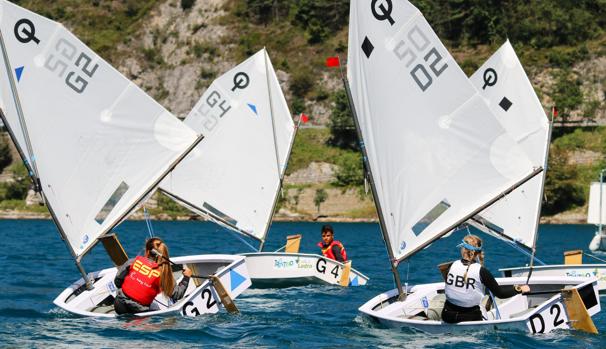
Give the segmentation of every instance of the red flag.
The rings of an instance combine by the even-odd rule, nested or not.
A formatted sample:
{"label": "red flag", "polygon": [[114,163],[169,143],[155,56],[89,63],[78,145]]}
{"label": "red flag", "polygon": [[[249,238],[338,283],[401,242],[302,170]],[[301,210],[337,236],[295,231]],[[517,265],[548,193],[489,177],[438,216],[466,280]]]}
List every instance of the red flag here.
{"label": "red flag", "polygon": [[333,56],[335,57],[330,57],[326,59],[326,67],[330,68],[339,67],[340,67],[340,60],[338,56]]}
{"label": "red flag", "polygon": [[558,117],[558,112],[557,107],[554,106],[552,112],[553,117],[556,118]]}
{"label": "red flag", "polygon": [[302,123],[307,123],[309,120],[309,116],[305,115],[307,114],[301,113],[301,117],[300,115]]}

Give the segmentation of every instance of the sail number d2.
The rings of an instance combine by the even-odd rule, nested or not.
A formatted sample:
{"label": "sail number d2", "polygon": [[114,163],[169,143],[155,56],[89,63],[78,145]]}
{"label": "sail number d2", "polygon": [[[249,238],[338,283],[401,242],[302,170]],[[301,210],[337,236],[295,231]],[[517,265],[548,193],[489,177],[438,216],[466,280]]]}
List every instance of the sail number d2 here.
{"label": "sail number d2", "polygon": [[90,81],[99,67],[98,63],[92,66],[93,59],[84,52],[78,52],[77,47],[61,37],[54,46],[54,53],[49,54],[44,66],[48,70],[54,73],[57,73],[60,78],[64,79],[66,85],[78,94],[82,94],[86,89]]}
{"label": "sail number d2", "polygon": [[530,329],[533,333],[544,333],[549,332],[553,329],[557,328],[566,323],[566,319],[563,317],[563,313],[561,303],[556,303],[541,313],[532,315],[528,321]]}
{"label": "sail number d2", "polygon": [[409,73],[419,88],[424,92],[433,84],[434,80],[440,76],[448,67],[448,64],[442,62],[443,58],[436,47],[430,47],[431,42],[416,24],[405,36],[405,39],[400,39],[395,47],[393,51],[397,58],[405,64],[406,68],[410,69]]}

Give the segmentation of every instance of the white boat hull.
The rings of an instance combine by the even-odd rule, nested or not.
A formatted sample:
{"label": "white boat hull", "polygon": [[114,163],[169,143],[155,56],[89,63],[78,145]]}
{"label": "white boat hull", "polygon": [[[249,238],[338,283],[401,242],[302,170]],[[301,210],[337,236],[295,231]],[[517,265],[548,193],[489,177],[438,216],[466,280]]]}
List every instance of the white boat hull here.
{"label": "white boat hull", "polygon": [[[444,283],[416,285],[410,289],[410,293],[404,301],[397,301],[398,291],[395,289],[377,296],[360,307],[359,311],[369,317],[390,328],[409,329],[430,333],[456,333],[466,331],[473,331],[512,330],[532,333],[547,333],[555,329],[570,329],[569,322],[560,293],[556,293],[544,295],[518,295],[506,300],[498,300],[500,319],[498,319],[494,308],[484,315],[489,320],[479,321],[463,322],[456,324],[443,323],[440,318],[442,306],[434,306],[439,303],[436,299],[443,298]],[[532,278],[531,283],[532,291],[547,290],[558,290],[568,286],[578,289],[591,317],[601,311],[596,279],[578,278]],[[524,284],[526,280],[522,278],[503,278],[497,280],[500,285]],[[424,306],[423,297],[427,297],[428,308]]]}
{"label": "white boat hull", "polygon": [[[543,277],[584,277],[588,278],[592,277],[596,277],[598,281],[598,289],[601,294],[606,294],[606,264],[568,264],[564,265],[556,265],[534,266],[533,268],[532,277],[538,276]],[[499,269],[504,277],[527,277],[530,267],[517,267],[515,268],[507,268]]]}
{"label": "white boat hull", "polygon": [[[114,267],[88,274],[94,281],[93,290],[86,290],[83,278],[77,281],[66,289],[54,300],[55,304],[69,312],[82,316],[99,317],[116,317],[113,307],[113,301],[117,291],[114,280],[118,269]],[[244,257],[231,255],[198,255],[170,258],[175,264],[182,264],[195,265],[197,272],[200,276],[217,275],[233,300],[249,287],[251,283]],[[172,305],[168,299],[160,293],[150,307],[152,311],[135,314],[135,316],[170,315],[179,314],[183,316],[192,317],[220,312],[221,301],[211,282],[207,280],[201,280],[200,286],[196,286],[193,279],[190,279],[188,287],[184,297]],[[180,281],[176,276],[176,282]],[[177,276],[181,277],[179,271]]]}
{"label": "white boat hull", "polygon": [[[243,254],[246,258],[246,262],[253,286],[259,288],[274,288],[298,286],[313,284],[324,284],[339,285],[343,268],[343,264],[319,255],[295,253],[267,252],[253,253]],[[368,277],[351,267],[349,278],[349,286],[362,286],[367,284]]]}

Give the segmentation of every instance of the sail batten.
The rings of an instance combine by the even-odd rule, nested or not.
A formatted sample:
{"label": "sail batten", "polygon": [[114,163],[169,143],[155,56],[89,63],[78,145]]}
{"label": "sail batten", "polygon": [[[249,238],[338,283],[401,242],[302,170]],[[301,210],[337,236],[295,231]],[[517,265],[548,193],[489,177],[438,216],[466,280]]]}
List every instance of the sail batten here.
{"label": "sail batten", "polygon": [[295,129],[294,123],[267,52],[262,50],[215,80],[200,99],[184,122],[205,135],[205,141],[173,171],[161,185],[161,190],[190,203],[195,207],[202,208],[209,205],[222,216],[227,217],[238,231],[263,242],[269,224],[288,158]]}
{"label": "sail batten", "polygon": [[351,2],[348,71],[351,92],[376,189],[375,200],[379,203],[391,252],[395,260],[400,261],[415,253],[475,214],[477,209],[495,201],[504,192],[536,174],[530,161],[498,121],[475,88],[437,37],[420,12],[407,1],[391,1],[390,9],[378,7],[378,2],[361,1]]}
{"label": "sail batten", "polygon": [[[30,161],[36,167],[45,199],[59,229],[77,261],[94,245],[98,237],[122,221],[183,154],[198,141],[196,133],[181,122],[91,50],[64,27],[57,23],[4,0],[0,0],[0,30],[4,35],[3,55],[9,65],[18,68],[14,94],[21,102],[24,129],[19,128],[19,116],[15,108],[7,108],[7,121],[15,132],[18,145],[24,149],[28,139],[31,143]],[[2,104],[7,105],[12,97],[3,92],[11,88],[4,77],[2,84]]]}

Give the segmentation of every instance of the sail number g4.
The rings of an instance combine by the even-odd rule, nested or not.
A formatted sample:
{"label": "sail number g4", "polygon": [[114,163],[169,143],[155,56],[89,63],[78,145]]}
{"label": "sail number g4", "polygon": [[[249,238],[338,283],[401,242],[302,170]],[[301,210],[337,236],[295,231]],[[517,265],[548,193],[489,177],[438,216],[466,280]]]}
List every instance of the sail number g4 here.
{"label": "sail number g4", "polygon": [[44,66],[48,70],[52,72],[57,73],[60,78],[64,79],[66,85],[78,94],[82,94],[86,89],[89,83],[90,78],[92,78],[99,67],[98,64],[91,65],[93,60],[90,56],[83,52],[79,52],[76,46],[61,37],[54,46],[54,53],[49,54]]}
{"label": "sail number g4", "polygon": [[442,62],[443,57],[435,46],[430,46],[431,42],[416,24],[405,36],[405,38],[399,40],[396,45],[393,51],[397,58],[405,64],[406,68],[410,69],[409,73],[419,88],[424,92],[430,88],[436,78],[437,78],[448,68],[448,64]]}
{"label": "sail number g4", "polygon": [[208,133],[212,132],[218,124],[220,119],[224,117],[231,109],[231,102],[216,89],[210,92],[204,101],[191,112],[195,119],[204,129],[206,131],[205,135],[208,136]]}

